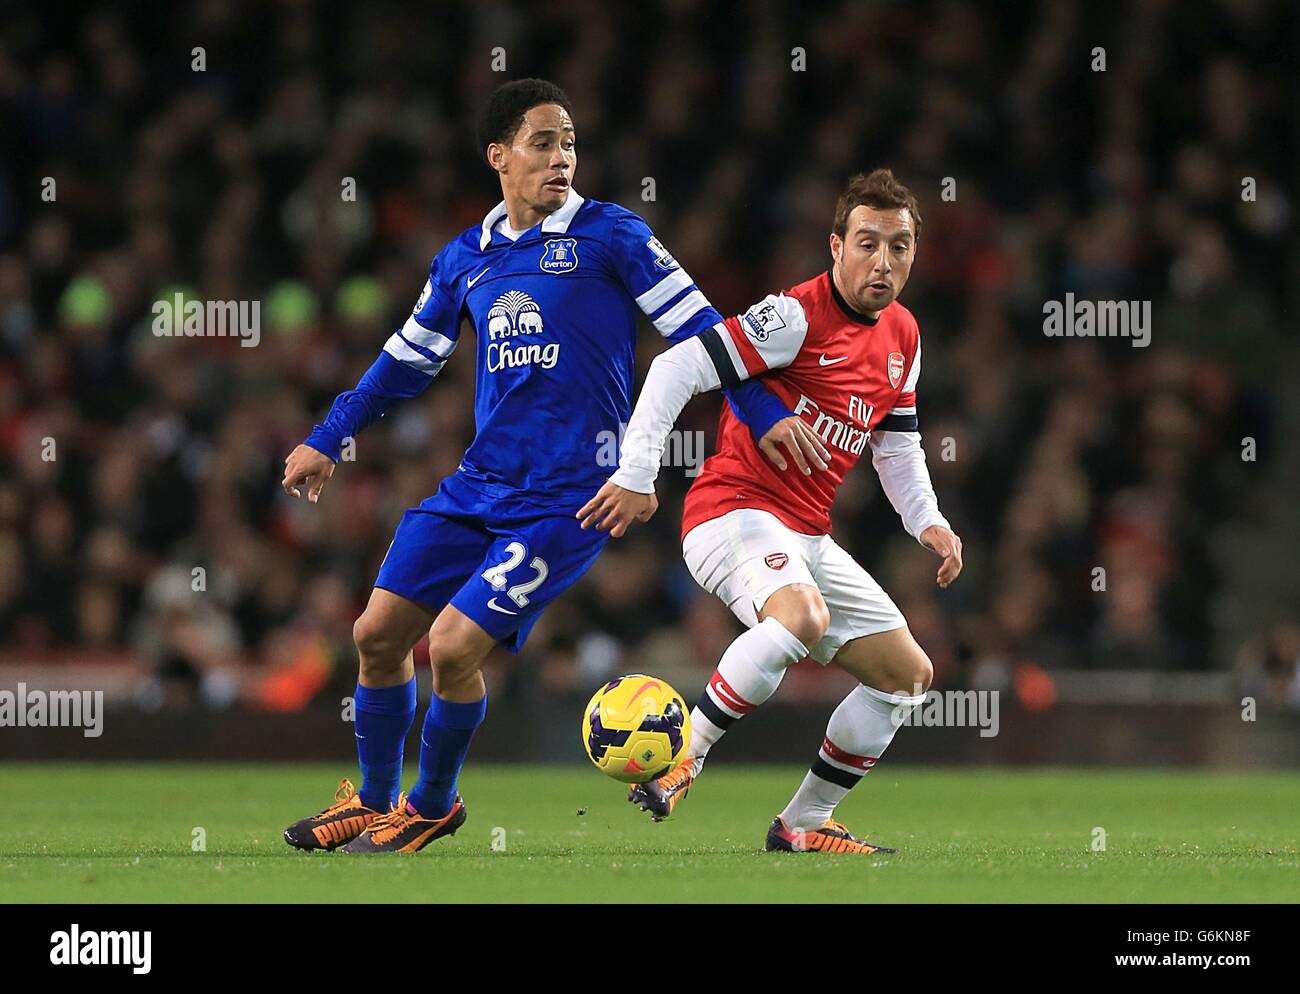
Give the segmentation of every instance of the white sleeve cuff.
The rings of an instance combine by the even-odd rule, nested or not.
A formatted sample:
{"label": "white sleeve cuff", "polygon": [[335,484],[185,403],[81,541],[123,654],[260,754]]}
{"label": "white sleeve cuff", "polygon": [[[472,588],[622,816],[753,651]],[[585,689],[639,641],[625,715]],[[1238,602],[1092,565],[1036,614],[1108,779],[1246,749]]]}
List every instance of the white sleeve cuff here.
{"label": "white sleeve cuff", "polygon": [[619,467],[609,478],[609,482],[629,491],[645,494],[654,494],[656,474],[650,470],[642,467],[628,465]]}
{"label": "white sleeve cuff", "polygon": [[914,521],[909,529],[905,524],[908,531],[921,544],[921,536],[927,528],[936,525],[952,530],[949,521],[941,514],[936,511],[933,515]]}

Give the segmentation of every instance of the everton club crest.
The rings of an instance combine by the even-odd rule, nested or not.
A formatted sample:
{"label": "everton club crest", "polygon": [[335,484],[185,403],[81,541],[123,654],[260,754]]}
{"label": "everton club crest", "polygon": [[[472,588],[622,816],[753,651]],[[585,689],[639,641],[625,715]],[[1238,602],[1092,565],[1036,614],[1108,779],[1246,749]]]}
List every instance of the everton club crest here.
{"label": "everton club crest", "polygon": [[542,271],[554,274],[571,272],[578,267],[578,259],[575,238],[549,239],[544,246],[544,253],[540,261],[540,267]]}

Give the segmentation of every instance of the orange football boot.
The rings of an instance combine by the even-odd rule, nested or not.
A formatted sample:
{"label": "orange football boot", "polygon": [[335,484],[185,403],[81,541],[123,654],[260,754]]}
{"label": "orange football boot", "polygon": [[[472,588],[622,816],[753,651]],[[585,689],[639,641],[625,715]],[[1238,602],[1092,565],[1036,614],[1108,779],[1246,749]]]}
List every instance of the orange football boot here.
{"label": "orange football boot", "polygon": [[300,820],[285,830],[284,837],[287,843],[302,850],[323,850],[330,851],[353,840],[382,813],[362,804],[360,796],[349,779],[343,778],[335,795],[335,803],[316,815]]}
{"label": "orange football boot", "polygon": [[635,784],[629,789],[628,801],[639,804],[641,809],[650,813],[655,821],[661,821],[667,818],[680,800],[686,796],[694,779],[694,757],[687,756],[670,771],[657,779],[641,784]]}
{"label": "orange football boot", "polygon": [[393,810],[375,820],[343,849],[347,854],[387,852],[415,853],[438,838],[454,834],[465,823],[467,816],[466,808],[460,795],[455,796],[450,812],[438,819],[425,819],[407,803],[404,792]]}
{"label": "orange football boot", "polygon": [[817,829],[804,831],[790,829],[778,815],[769,827],[765,845],[766,851],[795,852],[851,853],[859,854],[894,853],[896,849],[874,845],[852,835],[844,825],[834,820],[829,820]]}

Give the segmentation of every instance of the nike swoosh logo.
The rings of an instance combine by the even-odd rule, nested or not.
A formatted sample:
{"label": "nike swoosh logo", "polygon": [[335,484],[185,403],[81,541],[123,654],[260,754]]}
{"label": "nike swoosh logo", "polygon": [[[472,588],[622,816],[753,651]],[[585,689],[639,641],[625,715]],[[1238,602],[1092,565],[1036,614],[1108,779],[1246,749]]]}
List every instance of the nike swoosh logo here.
{"label": "nike swoosh logo", "polygon": [[643,685],[642,686],[628,703],[629,707],[640,695],[652,689],[657,689],[661,687],[661,684],[657,681],[650,681]]}
{"label": "nike swoosh logo", "polygon": [[475,284],[492,268],[490,266],[486,268],[476,276],[472,278],[467,278],[467,289],[472,289]]}
{"label": "nike swoosh logo", "polygon": [[501,613],[512,615],[517,615],[517,611],[511,611],[501,607],[496,604],[496,599],[494,596],[487,604],[488,608]]}
{"label": "nike swoosh logo", "polygon": [[845,361],[849,358],[848,356],[838,357],[834,359],[828,359],[826,354],[822,353],[819,359],[819,365],[824,366],[834,365],[840,362]]}

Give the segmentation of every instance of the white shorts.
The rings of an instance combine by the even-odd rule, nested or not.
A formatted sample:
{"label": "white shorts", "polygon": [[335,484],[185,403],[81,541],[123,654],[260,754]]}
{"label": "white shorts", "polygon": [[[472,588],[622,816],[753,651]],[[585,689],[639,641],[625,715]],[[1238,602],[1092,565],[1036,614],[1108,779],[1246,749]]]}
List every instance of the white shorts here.
{"label": "white shorts", "polygon": [[698,525],[686,535],[683,544],[684,560],[693,577],[706,591],[719,597],[747,627],[758,624],[758,613],[774,591],[797,582],[817,587],[829,609],[830,623],[825,636],[810,649],[810,656],[825,666],[848,640],[905,627],[906,621],[893,601],[864,569],[828,535],[811,536],[794,532],[768,511],[741,508]]}

